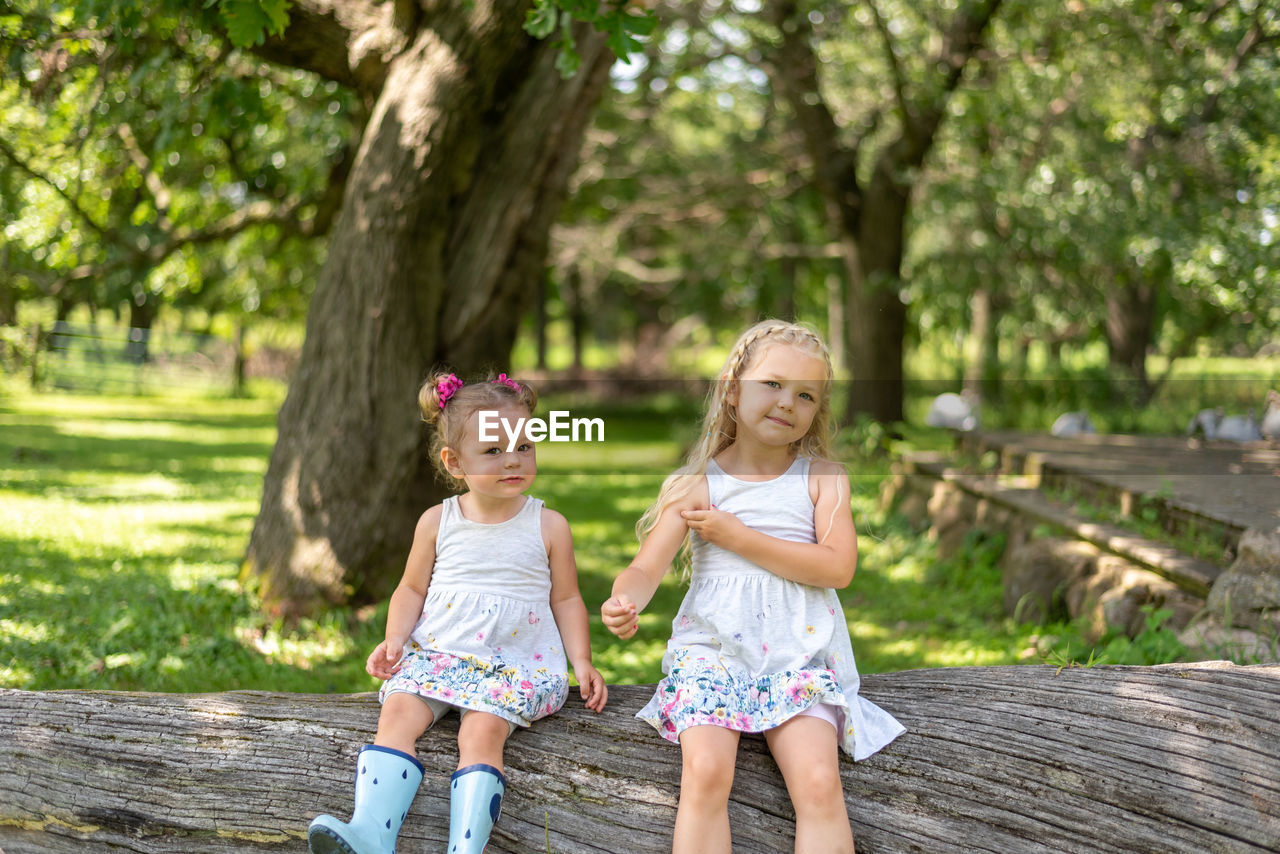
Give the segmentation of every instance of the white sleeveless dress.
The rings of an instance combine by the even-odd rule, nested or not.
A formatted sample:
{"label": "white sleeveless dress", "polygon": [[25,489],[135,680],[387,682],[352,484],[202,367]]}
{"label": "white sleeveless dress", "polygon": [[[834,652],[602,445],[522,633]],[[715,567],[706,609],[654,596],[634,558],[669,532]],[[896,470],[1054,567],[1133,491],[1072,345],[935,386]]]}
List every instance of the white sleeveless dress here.
{"label": "white sleeveless dress", "polygon": [[542,501],[529,496],[518,514],[503,523],[487,524],[467,520],[461,513],[457,495],[445,500],[436,545],[436,557],[422,615],[411,636],[400,671],[383,684],[379,696],[381,702],[392,692],[412,693],[457,707],[491,713],[522,727],[559,709],[568,697],[569,681],[563,644],[550,607],[550,567],[541,531]]}
{"label": "white sleeveless dress", "polygon": [[[857,694],[860,682],[841,604],[834,589],[808,586],[776,575],[729,550],[713,545],[693,533],[691,585],[675,618],[663,663],[664,674],[651,701],[636,716],[651,723],[664,738],[677,743],[682,730],[699,725],[717,725],[744,732],[767,731],[821,703],[835,713],[839,746],[858,761],[876,752],[906,730],[890,714]],[[727,474],[712,460],[706,474],[711,504],[736,516],[749,527],[780,539],[815,543],[814,506],[809,494],[810,459],[799,457],[783,475],[765,482],[742,481]]]}

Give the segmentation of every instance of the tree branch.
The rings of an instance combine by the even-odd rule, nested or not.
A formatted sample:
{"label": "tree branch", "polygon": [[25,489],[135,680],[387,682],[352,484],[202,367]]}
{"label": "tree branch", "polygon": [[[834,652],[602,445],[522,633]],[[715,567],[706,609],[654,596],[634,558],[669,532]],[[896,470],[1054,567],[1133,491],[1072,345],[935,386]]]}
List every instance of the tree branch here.
{"label": "tree branch", "polygon": [[171,226],[168,216],[168,210],[173,196],[158,173],[153,169],[151,160],[142,149],[129,123],[121,123],[117,130],[129,157],[143,177],[145,185],[151,194],[157,213],[157,223],[162,230],[168,232]]}
{"label": "tree branch", "polygon": [[1262,10],[1260,6],[1254,15],[1252,25],[1239,42],[1232,56],[1227,62],[1219,76],[1220,85],[1209,96],[1195,120],[1194,124],[1206,124],[1212,121],[1217,111],[1221,95],[1226,89],[1230,80],[1240,69],[1251,54],[1262,44],[1269,40],[1263,28]]}
{"label": "tree branch", "polygon": [[384,84],[389,60],[408,45],[409,38],[402,28],[417,25],[410,17],[396,14],[399,3],[379,3],[372,0],[295,0],[289,10],[290,22],[284,33],[269,38],[261,45],[250,49],[253,54],[269,61],[309,71],[357,90],[367,97],[374,95]]}
{"label": "tree branch", "polygon": [[823,195],[837,204],[848,233],[856,233],[861,204],[861,194],[856,173],[857,148],[841,145],[839,128],[821,93],[817,70],[818,64],[811,45],[812,30],[807,15],[800,11],[795,0],[775,0],[766,7],[766,15],[780,33],[781,41],[768,63],[774,83],[795,113],[809,155],[813,163],[815,184]]}
{"label": "tree branch", "polygon": [[1003,0],[977,0],[958,13],[952,24],[940,53],[929,61],[929,68],[945,68],[941,80],[928,101],[917,106],[915,121],[905,126],[904,139],[909,144],[903,148],[905,157],[901,165],[917,165],[930,147],[944,115],[947,101],[958,86],[965,67],[982,46],[985,31]]}
{"label": "tree branch", "polygon": [[17,168],[33,179],[46,185],[65,201],[77,217],[83,221],[95,232],[105,239],[136,252],[136,247],[122,242],[112,233],[96,221],[80,206],[78,202],[52,179],[36,170],[18,155],[4,140],[0,138],[0,153],[7,157]]}
{"label": "tree branch", "polygon": [[268,200],[261,200],[241,208],[207,227],[198,229],[185,229],[175,234],[152,255],[159,261],[180,248],[189,245],[198,245],[216,242],[233,237],[251,226],[271,224],[285,225],[297,223],[297,213],[302,204],[297,200],[284,205]]}
{"label": "tree branch", "polygon": [[[1176,141],[1186,135],[1191,129],[1204,126],[1214,121],[1217,116],[1222,95],[1229,90],[1231,81],[1249,59],[1261,46],[1276,41],[1280,34],[1266,32],[1263,17],[1263,10],[1260,6],[1255,12],[1250,26],[1242,36],[1217,78],[1218,85],[1207,94],[1199,109],[1193,112],[1185,123],[1177,124],[1158,118],[1138,142],[1142,151],[1147,151],[1160,139]],[[1207,27],[1215,15],[1210,15],[1200,22],[1202,27]],[[1221,6],[1213,11],[1221,11]]]}
{"label": "tree branch", "polygon": [[906,94],[906,84],[904,76],[894,50],[892,38],[887,26],[874,0],[865,0],[867,6],[871,12],[875,26],[881,40],[892,77],[895,96],[904,124],[910,123],[912,119],[912,113]]}
{"label": "tree branch", "polygon": [[166,234],[167,239],[144,251],[129,246],[130,255],[99,264],[83,264],[66,271],[56,279],[55,285],[92,278],[103,278],[124,269],[143,267],[149,269],[159,265],[174,253],[188,246],[202,245],[229,239],[250,228],[261,225],[277,225],[300,236],[309,237],[316,233],[317,218],[304,221],[297,215],[302,208],[316,202],[312,199],[297,199],[282,205],[265,199],[242,208],[205,228],[184,230]]}

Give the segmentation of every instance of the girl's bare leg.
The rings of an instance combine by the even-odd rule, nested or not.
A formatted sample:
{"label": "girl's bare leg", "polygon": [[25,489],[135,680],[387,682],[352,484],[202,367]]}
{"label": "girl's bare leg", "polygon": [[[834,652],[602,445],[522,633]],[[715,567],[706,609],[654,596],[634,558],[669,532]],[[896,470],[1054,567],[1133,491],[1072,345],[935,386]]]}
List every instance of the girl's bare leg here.
{"label": "girl's bare leg", "polygon": [[416,741],[432,723],[433,717],[431,710],[421,698],[409,693],[398,692],[388,695],[383,703],[379,719],[378,730],[374,740],[375,745],[392,748],[412,756],[416,755]]}
{"label": "girl's bare leg", "polygon": [[503,772],[503,753],[505,742],[510,732],[509,724],[505,719],[485,712],[469,711],[462,718],[459,728],[458,740],[459,752],[459,769],[476,764],[486,764]]}
{"label": "girl's bare leg", "polygon": [[728,813],[728,801],[734,775],[739,732],[712,725],[687,728],[680,736],[682,755],[682,773],[680,795],[673,842],[673,854],[730,854],[731,838]]}
{"label": "girl's bare leg", "polygon": [[795,854],[854,854],[854,845],[839,770],[838,744],[834,727],[827,721],[811,716],[798,716],[765,733],[766,740],[781,771],[797,816],[795,843]]}

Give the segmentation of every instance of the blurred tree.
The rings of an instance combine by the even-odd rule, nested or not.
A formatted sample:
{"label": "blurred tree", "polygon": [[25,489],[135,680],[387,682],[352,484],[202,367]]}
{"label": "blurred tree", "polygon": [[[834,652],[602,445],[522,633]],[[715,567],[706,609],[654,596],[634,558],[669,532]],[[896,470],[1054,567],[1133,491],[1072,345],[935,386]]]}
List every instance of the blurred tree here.
{"label": "blurred tree", "polygon": [[[903,362],[908,333],[908,312],[901,295],[907,219],[923,163],[934,145],[948,105],[973,57],[980,51],[1000,0],[965,2],[945,23],[939,10],[877,0],[867,0],[852,11],[836,3],[803,4],[795,0],[769,0],[764,14],[777,31],[770,38],[767,66],[777,94],[785,100],[805,139],[811,178],[826,202],[830,226],[838,237],[848,277],[846,365],[853,381],[846,416],[864,414],[887,423],[903,419]],[[830,17],[836,26],[853,25],[854,31],[819,38],[814,29]],[[872,44],[879,44],[881,60],[869,59]],[[834,91],[844,89],[836,107],[832,107]]]}
{"label": "blurred tree", "polygon": [[[265,303],[257,270],[294,286],[297,280],[260,260],[286,250],[285,237],[334,224],[309,310],[305,346],[285,404],[245,565],[272,611],[300,614],[328,601],[380,596],[398,579],[418,513],[435,498],[425,432],[412,406],[418,384],[433,364],[449,364],[465,374],[506,360],[517,325],[543,267],[549,233],[614,53],[636,51],[652,20],[621,3],[599,6],[568,0],[529,0],[516,6],[468,3],[425,5],[405,0],[213,0],[194,10],[188,4],[86,1],[70,6],[5,0],[0,12],[6,65],[21,72],[20,85],[0,88],[0,108],[24,122],[22,133],[4,136],[5,188],[19,184],[18,222],[6,228],[7,260],[34,287],[57,295],[63,304],[117,305],[117,288],[128,289],[135,323],[149,322],[164,281],[198,278],[211,286],[209,306]],[[364,128],[351,152],[331,124],[345,104],[309,101],[318,90],[322,98],[347,91]],[[218,259],[179,252],[216,243],[224,247]],[[294,154],[322,169],[291,171]]]}
{"label": "blurred tree", "polygon": [[583,159],[564,218],[554,233],[554,263],[569,313],[575,311],[595,336],[628,341],[626,375],[664,371],[669,354],[715,344],[718,332],[735,332],[761,316],[799,317],[822,326],[827,317],[827,282],[838,268],[838,247],[828,239],[820,196],[804,178],[789,167],[804,153],[801,136],[777,109],[744,22],[702,3],[669,3],[657,8],[661,28],[631,65],[615,67],[610,92],[588,133]]}
{"label": "blurred tree", "polygon": [[[928,295],[925,323],[959,323],[967,294],[986,292],[1001,309],[1004,340],[1045,342],[1052,356],[1062,342],[1105,339],[1117,387],[1131,389],[1134,404],[1145,404],[1161,380],[1147,376],[1147,356],[1158,351],[1171,364],[1205,336],[1241,340],[1258,330],[1249,346],[1256,349],[1280,312],[1280,255],[1273,237],[1277,199],[1271,162],[1280,134],[1280,114],[1264,108],[1280,79],[1274,46],[1280,39],[1280,20],[1263,5],[1232,3],[1123,3],[1024,4],[998,22],[973,87],[958,95],[937,157],[931,162],[919,215],[917,253],[909,261],[914,295]],[[991,380],[994,349],[990,342],[969,352],[988,355],[987,366],[974,365],[971,372]]]}
{"label": "blurred tree", "polygon": [[[270,290],[292,294],[276,300],[301,317],[303,285],[319,266],[315,236],[326,231],[340,202],[349,147],[351,98],[311,74],[282,72],[234,48],[222,35],[219,9],[189,10],[185,4],[5,2],[0,8],[0,61],[9,71],[0,87],[0,204],[6,214],[0,287],[10,302],[40,297],[55,299],[60,319],[78,305],[118,312],[127,307],[129,325],[148,328],[165,302],[245,313],[259,309]],[[227,287],[241,263],[228,245],[241,247],[245,261],[238,294]],[[250,284],[242,280],[251,264],[259,268]]]}

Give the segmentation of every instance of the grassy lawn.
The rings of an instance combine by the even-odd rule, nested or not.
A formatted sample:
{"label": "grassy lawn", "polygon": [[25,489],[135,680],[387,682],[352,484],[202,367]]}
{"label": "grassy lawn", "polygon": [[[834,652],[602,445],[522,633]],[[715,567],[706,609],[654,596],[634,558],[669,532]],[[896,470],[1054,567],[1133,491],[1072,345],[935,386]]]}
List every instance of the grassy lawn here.
{"label": "grassy lawn", "polygon": [[[215,691],[239,688],[315,692],[371,690],[376,683],[363,672],[364,657],[381,636],[386,606],[334,611],[287,631],[263,620],[253,599],[236,581],[274,436],[279,394],[253,400],[106,397],[9,390],[0,396],[0,687]],[[860,568],[842,597],[862,672],[941,666],[1015,663],[1029,644],[1035,627],[1016,626],[1001,613],[999,573],[980,548],[953,566],[938,564],[926,539],[876,508],[885,462],[854,463],[853,507],[860,534]],[[574,414],[606,419],[606,443],[592,447],[543,444],[535,493],[566,515],[573,527],[584,596],[593,615],[635,550],[633,527],[696,428],[697,403],[661,398],[630,405],[572,402]],[[669,576],[643,620],[639,636],[619,643],[594,620],[593,641],[597,663],[610,682],[655,682],[670,622],[684,591],[678,579]]]}
{"label": "grassy lawn", "polygon": [[279,400],[228,401],[191,398],[123,398],[17,393],[0,400],[0,685],[35,689],[77,687],[179,691],[221,690],[236,687],[293,690],[346,690],[361,673],[346,615],[330,615],[287,637],[265,624],[235,582],[239,560],[256,512]]}

